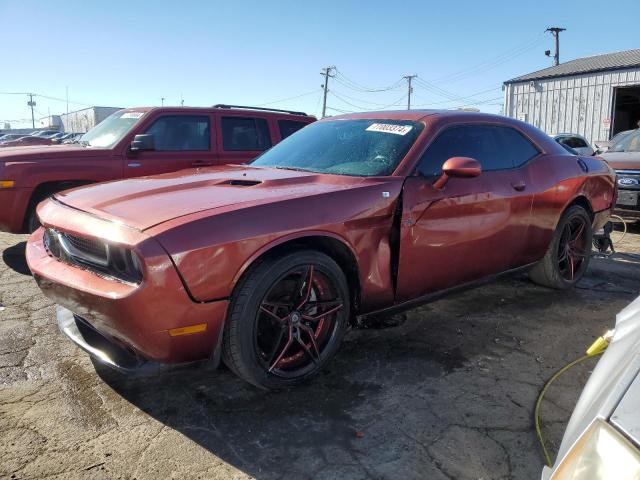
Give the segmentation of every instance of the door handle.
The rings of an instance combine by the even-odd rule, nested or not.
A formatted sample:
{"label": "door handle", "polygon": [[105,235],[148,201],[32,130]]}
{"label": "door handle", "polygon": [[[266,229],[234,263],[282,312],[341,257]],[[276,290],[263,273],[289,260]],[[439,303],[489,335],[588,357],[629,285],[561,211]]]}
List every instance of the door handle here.
{"label": "door handle", "polygon": [[213,164],[212,162],[202,161],[193,161],[191,165],[195,167],[201,167],[208,166],[212,166]]}
{"label": "door handle", "polygon": [[511,184],[513,188],[517,191],[524,191],[526,187],[526,183],[523,181],[519,181],[517,182],[512,182]]}
{"label": "door handle", "polygon": [[128,163],[127,166],[132,168],[136,168],[141,166],[141,164],[137,162],[130,162],[132,163]]}

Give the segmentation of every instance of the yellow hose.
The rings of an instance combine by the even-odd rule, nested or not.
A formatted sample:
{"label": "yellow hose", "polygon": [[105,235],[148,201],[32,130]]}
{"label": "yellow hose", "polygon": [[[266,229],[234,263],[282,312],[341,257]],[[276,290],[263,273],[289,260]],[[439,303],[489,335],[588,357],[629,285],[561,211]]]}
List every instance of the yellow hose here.
{"label": "yellow hose", "polygon": [[574,360],[563,367],[559,370],[546,382],[539,395],[535,404],[534,419],[536,435],[542,450],[547,466],[552,467],[553,463],[545,444],[541,430],[539,412],[542,401],[550,385],[562,374],[574,366],[588,359],[602,354],[606,349],[613,335],[613,331],[609,331],[604,335],[596,339],[593,343],[587,350],[585,355]]}

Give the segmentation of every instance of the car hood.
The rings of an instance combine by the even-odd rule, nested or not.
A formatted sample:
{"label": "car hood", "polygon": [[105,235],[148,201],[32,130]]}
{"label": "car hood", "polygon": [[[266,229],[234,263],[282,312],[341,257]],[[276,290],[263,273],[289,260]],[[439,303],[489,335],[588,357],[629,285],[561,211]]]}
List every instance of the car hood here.
{"label": "car hood", "polygon": [[48,161],[63,158],[104,156],[111,153],[111,150],[102,148],[84,147],[79,144],[63,145],[55,144],[57,145],[45,145],[23,146],[8,147],[0,148],[0,162],[11,163],[9,162]]}
{"label": "car hood", "polygon": [[633,170],[640,169],[640,152],[606,152],[599,155],[599,156],[607,161],[613,169],[620,170],[629,169]]}
{"label": "car hood", "polygon": [[373,179],[311,173],[280,169],[260,168],[245,166],[222,166],[203,169],[189,169],[166,174],[109,182],[68,190],[55,195],[56,200],[71,207],[142,231],[170,220],[199,212],[227,207],[239,208],[287,199],[325,193],[368,183]]}

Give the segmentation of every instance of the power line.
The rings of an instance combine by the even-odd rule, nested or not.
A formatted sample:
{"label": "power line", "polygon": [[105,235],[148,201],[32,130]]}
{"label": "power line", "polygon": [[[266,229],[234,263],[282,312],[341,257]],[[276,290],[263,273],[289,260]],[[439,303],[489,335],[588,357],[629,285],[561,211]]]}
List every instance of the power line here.
{"label": "power line", "polygon": [[320,89],[317,89],[307,92],[294,96],[281,99],[264,103],[256,105],[257,106],[264,106],[273,104],[280,103],[287,101],[292,100],[306,96],[316,93],[320,91]]}
{"label": "power line", "polygon": [[[360,110],[360,111],[364,110],[368,110],[369,108],[359,105],[357,105],[346,100],[338,95],[333,91],[329,92],[339,100],[348,105],[355,108]],[[396,106],[403,102],[406,97],[406,94],[404,94],[392,103],[383,105],[379,108],[380,110],[391,107]]]}
{"label": "power line", "polygon": [[[454,99],[445,100],[420,104],[415,105],[417,106],[425,106],[440,105],[465,100],[497,90],[501,89],[501,86],[499,86],[490,88],[468,95],[458,97]],[[423,98],[416,94],[413,95]]]}
{"label": "power line", "polygon": [[353,90],[362,92],[367,93],[372,93],[383,92],[397,89],[403,82],[402,78],[398,80],[394,83],[387,86],[381,87],[370,87],[362,85],[346,76],[340,71],[336,68],[336,80],[344,86]]}
{"label": "power line", "polygon": [[533,37],[519,45],[511,48],[495,56],[489,58],[477,64],[447,75],[433,79],[431,83],[449,83],[458,81],[481,72],[487,71],[498,66],[510,61],[515,58],[535,48],[544,41],[544,32],[540,32]]}

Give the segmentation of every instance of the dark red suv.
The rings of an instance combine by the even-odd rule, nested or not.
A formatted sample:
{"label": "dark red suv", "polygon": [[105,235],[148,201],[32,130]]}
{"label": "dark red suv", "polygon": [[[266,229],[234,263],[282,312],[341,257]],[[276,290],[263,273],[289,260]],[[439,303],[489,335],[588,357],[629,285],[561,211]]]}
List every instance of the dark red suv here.
{"label": "dark red suv", "polygon": [[163,173],[194,167],[243,163],[247,162],[283,139],[316,119],[301,112],[229,105],[217,105],[209,108],[175,107],[123,109],[113,114],[83,136],[78,144],[41,146],[0,149],[0,230],[13,232],[34,231],[39,224],[34,209],[38,203],[53,193],[83,184]]}

